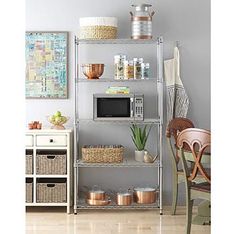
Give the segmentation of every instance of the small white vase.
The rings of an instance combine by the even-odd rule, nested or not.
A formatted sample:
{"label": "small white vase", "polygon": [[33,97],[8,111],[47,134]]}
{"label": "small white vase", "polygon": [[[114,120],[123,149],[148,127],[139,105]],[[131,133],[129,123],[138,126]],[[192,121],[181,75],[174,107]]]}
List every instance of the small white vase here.
{"label": "small white vase", "polygon": [[145,150],[140,151],[136,150],[135,151],[135,160],[139,162],[144,162],[144,154]]}

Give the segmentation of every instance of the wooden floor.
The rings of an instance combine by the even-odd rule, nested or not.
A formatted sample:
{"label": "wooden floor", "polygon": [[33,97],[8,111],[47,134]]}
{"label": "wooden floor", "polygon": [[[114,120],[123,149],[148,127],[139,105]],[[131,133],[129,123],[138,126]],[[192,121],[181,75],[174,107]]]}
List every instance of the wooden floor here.
{"label": "wooden floor", "polygon": [[[164,208],[164,214],[159,216],[159,210],[117,211],[82,211],[75,215],[71,214],[67,216],[66,211],[63,207],[53,207],[49,208],[41,207],[28,207],[26,214],[26,234],[116,234],[114,233],[130,234],[184,234],[185,226],[185,207],[179,207],[175,216],[170,215],[170,207]],[[209,234],[212,226],[204,225],[192,225],[192,230],[191,234]],[[194,213],[195,215],[196,209]]]}

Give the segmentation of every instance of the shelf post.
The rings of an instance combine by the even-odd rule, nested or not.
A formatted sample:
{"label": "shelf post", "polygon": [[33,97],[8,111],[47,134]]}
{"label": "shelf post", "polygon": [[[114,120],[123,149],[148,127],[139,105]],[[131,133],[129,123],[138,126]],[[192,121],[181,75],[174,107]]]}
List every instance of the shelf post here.
{"label": "shelf post", "polygon": [[163,37],[159,37],[157,41],[157,70],[158,86],[157,90],[158,96],[158,112],[160,121],[159,128],[159,159],[160,163],[159,172],[159,189],[160,209],[160,214],[162,214],[162,202],[163,178],[163,165],[162,160],[163,155],[162,151],[163,145],[162,136],[163,130],[162,132],[163,124]]}
{"label": "shelf post", "polygon": [[76,163],[78,159],[78,142],[79,138],[78,127],[78,105],[77,107],[78,101],[78,83],[77,85],[78,79],[78,56],[78,41],[76,35],[74,38],[74,51],[75,55],[74,68],[74,73],[75,71],[74,78],[75,76],[74,83],[74,93],[75,97],[74,108],[74,166],[73,164],[74,172],[74,212],[76,215],[77,211],[77,198],[78,174],[78,169],[76,165]]}

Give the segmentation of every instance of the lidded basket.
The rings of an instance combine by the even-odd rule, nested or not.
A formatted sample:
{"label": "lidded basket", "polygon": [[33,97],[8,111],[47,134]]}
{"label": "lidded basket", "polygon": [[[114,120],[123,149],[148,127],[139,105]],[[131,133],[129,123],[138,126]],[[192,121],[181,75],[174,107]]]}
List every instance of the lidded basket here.
{"label": "lidded basket", "polygon": [[82,39],[116,39],[117,37],[117,18],[115,17],[83,17],[81,18],[80,19],[80,25],[79,38]]}

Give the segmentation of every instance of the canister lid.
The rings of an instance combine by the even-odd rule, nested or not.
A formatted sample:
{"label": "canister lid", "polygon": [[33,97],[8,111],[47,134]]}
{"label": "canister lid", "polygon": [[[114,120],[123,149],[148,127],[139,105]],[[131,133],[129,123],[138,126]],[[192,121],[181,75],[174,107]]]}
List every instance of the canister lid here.
{"label": "canister lid", "polygon": [[150,4],[135,4],[131,5],[131,6],[136,8],[136,11],[140,11],[143,10],[147,11],[149,7],[153,6]]}
{"label": "canister lid", "polygon": [[121,59],[126,59],[128,57],[124,54],[118,54],[114,56],[115,61],[116,60]]}
{"label": "canister lid", "polygon": [[110,26],[117,27],[117,18],[115,17],[81,17],[79,20],[80,25],[81,27],[86,26]]}

